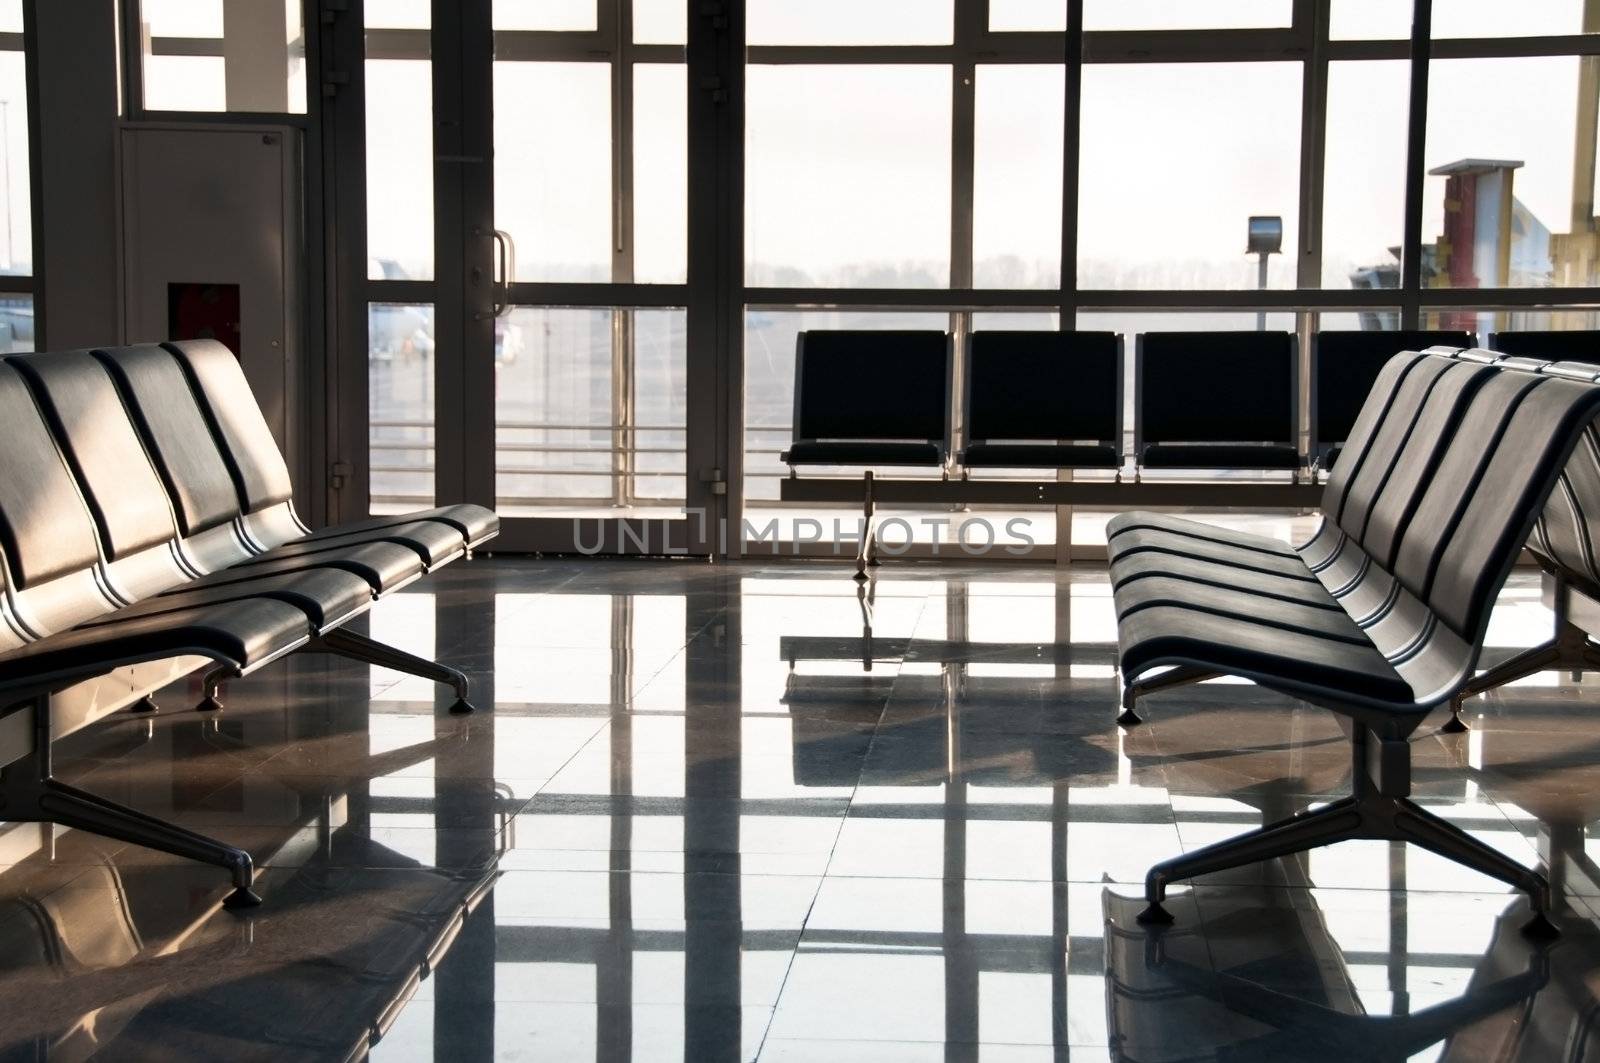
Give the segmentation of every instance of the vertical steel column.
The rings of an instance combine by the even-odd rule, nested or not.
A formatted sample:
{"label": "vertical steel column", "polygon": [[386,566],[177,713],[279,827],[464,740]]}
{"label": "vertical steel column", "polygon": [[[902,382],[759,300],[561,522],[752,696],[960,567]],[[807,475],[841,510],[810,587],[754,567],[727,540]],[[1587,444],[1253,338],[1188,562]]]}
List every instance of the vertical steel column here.
{"label": "vertical steel column", "polygon": [[[611,123],[613,203],[612,220],[612,281],[618,283],[633,283],[634,266],[633,65],[630,56],[632,44],[632,0],[601,0],[599,26],[604,35],[608,30],[615,45],[611,57],[612,74]],[[632,309],[618,308],[612,311],[611,395],[613,506],[627,508],[635,500],[637,379],[637,359]]]}
{"label": "vertical steel column", "polygon": [[495,495],[494,446],[495,442],[493,228],[493,44],[491,0],[433,0],[433,62],[436,292],[435,313],[435,498],[440,504],[469,501],[493,505]]}
{"label": "vertical steel column", "polygon": [[1060,329],[1069,330],[1076,328],[1076,313],[1079,305],[1077,263],[1080,172],[1081,104],[1083,62],[1083,0],[1065,0],[1067,11],[1067,27],[1065,36],[1064,67],[1065,82],[1060,280]]}
{"label": "vertical steel column", "polygon": [[1429,69],[1431,46],[1431,0],[1414,0],[1413,26],[1410,42],[1410,91],[1408,108],[1407,161],[1401,283],[1401,328],[1408,329],[1420,328],[1422,215],[1425,186],[1425,156]]}
{"label": "vertical steel column", "polygon": [[321,233],[328,290],[323,300],[326,371],[325,408],[329,413],[323,432],[326,460],[323,516],[330,522],[354,520],[367,515],[370,492],[368,361],[366,143],[364,0],[351,0],[341,9],[331,0],[325,0],[323,17],[308,21],[307,32],[318,40],[318,69],[310,106],[321,107],[322,123],[324,222]]}
{"label": "vertical steel column", "polygon": [[740,521],[742,514],[744,437],[743,382],[744,214],[745,0],[707,0],[690,9],[688,32],[688,196],[687,417],[688,507],[702,511],[704,519],[689,518],[689,550],[737,558],[742,552]]}

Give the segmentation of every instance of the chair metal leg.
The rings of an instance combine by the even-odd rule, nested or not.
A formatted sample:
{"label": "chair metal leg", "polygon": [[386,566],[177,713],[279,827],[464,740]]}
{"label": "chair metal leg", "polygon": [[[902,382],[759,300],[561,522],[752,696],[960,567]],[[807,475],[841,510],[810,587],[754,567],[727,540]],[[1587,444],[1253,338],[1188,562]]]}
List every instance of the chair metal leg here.
{"label": "chair metal leg", "polygon": [[232,910],[260,905],[261,899],[250,889],[255,874],[252,858],[243,850],[58,781],[51,777],[51,753],[49,744],[48,699],[39,699],[33,709],[36,719],[34,752],[7,766],[0,774],[0,820],[53,823],[220,867],[229,871],[235,888],[223,904]]}
{"label": "chair metal leg", "polygon": [[1192,667],[1177,667],[1146,679],[1125,685],[1122,697],[1122,712],[1116,720],[1120,726],[1131,727],[1143,722],[1143,718],[1136,713],[1135,700],[1145,695],[1176,687],[1205,681],[1217,677],[1220,673]]}
{"label": "chair metal leg", "polygon": [[220,697],[222,682],[233,673],[230,667],[218,667],[206,673],[202,680],[202,697],[195,707],[196,711],[209,712],[221,711],[224,707]]}
{"label": "chair metal leg", "polygon": [[1146,877],[1147,908],[1137,917],[1141,923],[1169,924],[1174,920],[1161,904],[1170,883],[1301,852],[1359,835],[1361,820],[1356,798],[1349,797],[1324,807],[1280,821],[1162,862],[1151,868]]}
{"label": "chair metal leg", "polygon": [[468,699],[470,684],[468,678],[460,671],[341,628],[321,635],[311,641],[302,652],[323,652],[366,663],[388,668],[449,685],[457,696],[449,711],[453,714],[469,713],[475,710]]}
{"label": "chair metal leg", "polygon": [[1352,738],[1355,793],[1322,808],[1283,820],[1155,865],[1146,876],[1147,907],[1138,918],[1142,924],[1170,924],[1173,918],[1162,905],[1169,883],[1293,854],[1348,839],[1371,839],[1410,842],[1527,892],[1534,916],[1522,929],[1529,937],[1550,937],[1559,932],[1549,917],[1552,898],[1548,880],[1408,799],[1404,779],[1410,777],[1407,765],[1388,762],[1388,755],[1378,758],[1396,777],[1376,779],[1369,774],[1366,728],[1358,724]]}
{"label": "chair metal leg", "polygon": [[867,566],[879,564],[874,551],[874,519],[875,507],[873,470],[868,469],[864,475],[863,527],[857,546],[856,572],[854,578],[858,581],[865,581],[867,577]]}
{"label": "chair metal leg", "polygon": [[[1466,699],[1548,669],[1560,667],[1568,657],[1571,647],[1564,647],[1560,641],[1553,641],[1525,651],[1469,680],[1452,698],[1450,703],[1451,717],[1440,729],[1447,733],[1460,733],[1469,729],[1460,715]],[[1580,655],[1583,651],[1581,647],[1576,650]]]}
{"label": "chair metal leg", "polygon": [[1392,809],[1385,809],[1393,837],[1419,845],[1439,855],[1503,882],[1527,893],[1534,912],[1533,918],[1523,928],[1523,933],[1536,937],[1555,936],[1558,932],[1548,915],[1552,905],[1551,889],[1544,876],[1520,864],[1446,820],[1429,812],[1408,799],[1402,798],[1394,801]]}

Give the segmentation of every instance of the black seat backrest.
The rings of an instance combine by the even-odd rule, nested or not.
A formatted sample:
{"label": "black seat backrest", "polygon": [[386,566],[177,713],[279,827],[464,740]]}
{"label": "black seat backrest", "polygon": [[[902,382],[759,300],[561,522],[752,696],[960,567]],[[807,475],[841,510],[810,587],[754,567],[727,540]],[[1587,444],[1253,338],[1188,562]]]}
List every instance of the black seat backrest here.
{"label": "black seat backrest", "polygon": [[94,355],[107,366],[173,503],[183,534],[193,535],[231,521],[242,513],[241,496],[232,472],[213,438],[212,430],[185,373],[172,353],[155,344],[96,350]]}
{"label": "black seat backrest", "polygon": [[289,470],[236,357],[226,346],[214,340],[196,340],[163,344],[183,368],[224,456],[248,514],[288,501],[294,493]]}
{"label": "black seat backrest", "polygon": [[1150,443],[1266,443],[1295,445],[1297,433],[1297,339],[1288,332],[1151,332],[1138,336],[1136,347],[1137,450]]}
{"label": "black seat backrest", "polygon": [[1501,370],[1477,388],[1403,534],[1392,571],[1401,584],[1428,604],[1437,617],[1469,642],[1480,643],[1491,605],[1579,437],[1600,410],[1600,387],[1571,380],[1514,370]]}
{"label": "black seat backrest", "polygon": [[1507,331],[1490,334],[1488,346],[1493,350],[1505,354],[1547,359],[1551,361],[1572,360],[1583,362],[1600,362],[1600,330],[1572,330],[1568,331]]}
{"label": "black seat backrest", "polygon": [[1120,336],[1111,332],[1034,331],[983,331],[972,334],[968,344],[965,379],[966,438],[975,441],[1006,440],[1084,440],[1102,442],[1120,440],[1122,367]]}
{"label": "black seat backrest", "polygon": [[[1528,547],[1546,570],[1592,597],[1600,597],[1600,523],[1600,424],[1590,424],[1564,467],[1557,485],[1543,508]],[[1545,373],[1577,379],[1600,380],[1600,365],[1564,361],[1547,367]]]}
{"label": "black seat backrest", "polygon": [[95,527],[72,472],[59,450],[33,395],[20,372],[12,365],[0,362],[0,425],[4,425],[4,445],[0,449],[0,552],[12,586],[21,591],[66,574],[91,570],[100,560]]}
{"label": "black seat backrest", "polygon": [[951,355],[948,334],[934,331],[809,330],[797,336],[794,429],[795,440],[944,441],[948,446],[951,366]]}
{"label": "black seat backrest", "polygon": [[104,365],[86,350],[13,356],[9,361],[27,380],[67,460],[80,484],[96,523],[105,557],[113,561],[175,538],[177,532],[165,490],[129,417],[116,387]]}
{"label": "black seat backrest", "polygon": [[1310,395],[1312,453],[1321,457],[1333,446],[1344,443],[1382,367],[1398,352],[1420,350],[1435,346],[1470,348],[1476,345],[1475,337],[1469,332],[1413,330],[1391,331],[1331,331],[1318,332],[1312,343]]}
{"label": "black seat backrest", "polygon": [[1318,577],[1411,687],[1419,705],[1437,704],[1471,675],[1493,602],[1578,443],[1600,411],[1600,387],[1593,382],[1487,358],[1406,352],[1396,356],[1380,373],[1324,494],[1325,525],[1301,553]]}

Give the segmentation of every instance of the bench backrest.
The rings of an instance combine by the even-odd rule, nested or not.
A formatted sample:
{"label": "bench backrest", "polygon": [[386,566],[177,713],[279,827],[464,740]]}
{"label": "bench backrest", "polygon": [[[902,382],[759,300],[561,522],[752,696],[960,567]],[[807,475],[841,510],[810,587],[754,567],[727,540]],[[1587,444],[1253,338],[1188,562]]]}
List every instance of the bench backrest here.
{"label": "bench backrest", "polygon": [[968,341],[965,369],[965,410],[966,438],[970,441],[1012,440],[1121,441],[1122,343],[1117,333],[1061,331],[980,331],[972,334]]}
{"label": "bench backrest", "polygon": [[1149,332],[1136,339],[1136,451],[1151,443],[1268,443],[1294,445],[1297,435],[1297,337],[1287,332],[1226,331],[1222,332]]}
{"label": "bench backrest", "polygon": [[1382,367],[1398,352],[1434,347],[1473,348],[1477,341],[1471,333],[1459,331],[1425,330],[1380,331],[1372,330],[1328,330],[1313,335],[1310,364],[1310,421],[1312,454],[1324,459],[1332,448],[1344,444]]}
{"label": "bench backrest", "polygon": [[807,330],[797,335],[794,422],[795,440],[943,441],[949,447],[952,355],[947,333],[932,331],[866,330]]}
{"label": "bench backrest", "polygon": [[288,473],[234,356],[219,344],[204,343],[17,355],[0,360],[0,423],[6,426],[6,446],[0,454],[0,653],[191,579],[196,573],[244,559],[264,544],[243,534],[243,519],[262,508],[288,508]]}
{"label": "bench backrest", "polygon": [[1447,693],[1470,673],[1496,596],[1575,446],[1600,411],[1600,385],[1476,357],[1407,353],[1394,357],[1381,372],[1323,495],[1324,529],[1301,551],[1315,572],[1424,700]]}
{"label": "bench backrest", "polygon": [[1600,330],[1568,330],[1564,331],[1507,331],[1494,333],[1489,336],[1487,345],[1491,350],[1505,354],[1541,358],[1549,361],[1572,360],[1591,363],[1600,360]]}

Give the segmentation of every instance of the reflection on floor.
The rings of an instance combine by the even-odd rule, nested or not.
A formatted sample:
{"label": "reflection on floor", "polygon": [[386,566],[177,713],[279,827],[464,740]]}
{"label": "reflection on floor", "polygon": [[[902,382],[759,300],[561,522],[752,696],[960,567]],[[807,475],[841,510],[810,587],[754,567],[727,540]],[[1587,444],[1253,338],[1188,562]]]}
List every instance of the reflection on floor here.
{"label": "reflection on floor", "polygon": [[[1113,620],[1104,569],[893,564],[859,597],[845,566],[506,560],[457,565],[371,614],[376,635],[468,669],[489,712],[451,718],[430,683],[319,658],[295,658],[233,688],[218,719],[183,711],[193,692],[169,691],[157,718],[128,718],[74,738],[59,752],[62,774],[99,792],[251,848],[263,865],[264,906],[246,920],[218,909],[226,885],[214,871],[75,833],[0,826],[0,1056],[58,1058],[482,1060],[603,1060],[1586,1059],[1600,1057],[1599,685],[1549,673],[1469,705],[1470,735],[1437,735],[1432,720],[1418,741],[1418,800],[1519,859],[1548,864],[1561,898],[1562,940],[1541,952],[1515,932],[1522,903],[1496,883],[1414,848],[1360,842],[1214,878],[1174,896],[1175,928],[1152,936],[1133,921],[1147,865],[1344,790],[1347,763],[1333,717],[1246,685],[1216,682],[1151,697],[1148,724],[1125,734],[1114,727]],[[1549,633],[1535,577],[1519,574],[1501,600],[1489,638],[1500,657]]]}

